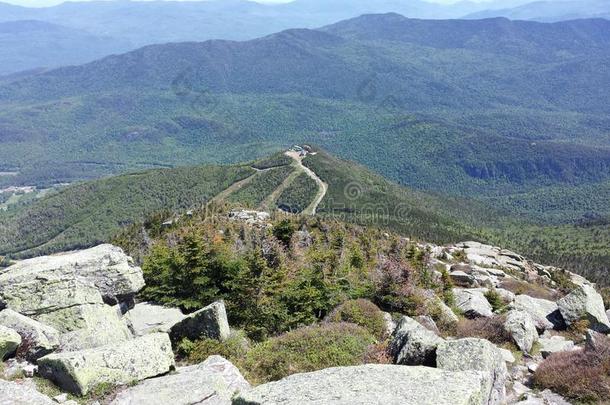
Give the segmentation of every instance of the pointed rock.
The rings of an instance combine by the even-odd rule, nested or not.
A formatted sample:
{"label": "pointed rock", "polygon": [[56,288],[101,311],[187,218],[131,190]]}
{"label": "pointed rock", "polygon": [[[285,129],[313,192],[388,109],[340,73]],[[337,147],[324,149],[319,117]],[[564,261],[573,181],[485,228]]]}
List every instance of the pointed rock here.
{"label": "pointed rock", "polygon": [[522,352],[528,353],[530,352],[535,342],[538,341],[539,336],[535,325],[530,315],[526,311],[510,310],[506,316],[504,327],[508,333],[509,332],[514,342]]}
{"label": "pointed rock", "polygon": [[186,316],[183,320],[172,327],[170,333],[173,342],[178,342],[183,338],[187,338],[192,341],[204,338],[218,339],[222,341],[228,339],[230,332],[225,306],[223,301],[218,301],[196,312]]}
{"label": "pointed rock", "polygon": [[454,292],[456,307],[463,311],[464,315],[469,318],[485,317],[489,317],[493,316],[493,309],[481,291],[470,289],[454,289],[453,292]]}

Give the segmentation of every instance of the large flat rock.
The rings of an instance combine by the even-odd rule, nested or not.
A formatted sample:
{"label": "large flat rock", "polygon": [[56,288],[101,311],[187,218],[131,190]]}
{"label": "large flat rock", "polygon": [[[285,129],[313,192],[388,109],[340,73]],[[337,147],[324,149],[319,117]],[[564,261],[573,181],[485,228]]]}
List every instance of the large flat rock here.
{"label": "large flat rock", "polygon": [[[59,351],[75,351],[113,344],[132,339],[133,335],[130,330],[126,321],[120,317],[115,308],[102,304],[98,305],[89,305],[81,306],[79,313],[79,329],[71,330],[64,333],[60,336],[60,340]],[[62,321],[54,317],[53,321],[48,320],[46,321],[55,324]]]}
{"label": "large flat rock", "polygon": [[[105,244],[90,249],[50,256],[39,257],[22,261],[6,269],[0,276],[0,297],[4,289],[10,288],[14,295],[20,290],[27,294],[27,290],[34,292],[48,284],[54,284],[61,280],[70,280],[79,279],[82,283],[94,286],[101,294],[106,303],[114,304],[131,297],[145,286],[142,270],[133,264],[133,260],[119,248],[109,244]],[[19,312],[24,313],[12,303],[11,308]],[[81,299],[79,303],[90,302]]]}
{"label": "large flat rock", "polygon": [[64,325],[64,321],[69,321],[73,318],[78,317],[79,305],[90,305],[103,304],[103,299],[97,288],[81,278],[72,274],[55,273],[51,274],[16,274],[8,271],[0,275],[0,304],[24,315],[37,319],[41,317],[50,319],[56,316],[62,319],[60,329],[67,330],[79,328],[70,323]]}
{"label": "large flat rock", "polygon": [[265,404],[300,405],[306,404],[345,405],[397,404],[404,405],[480,405],[485,400],[483,390],[483,378],[480,373],[471,371],[455,372],[420,366],[364,365],[363,366],[331,368],[315,372],[293,375],[276,382],[265,384],[240,394],[233,402],[237,405],[261,405]]}
{"label": "large flat rock", "polygon": [[251,387],[235,366],[225,359],[219,356],[212,356],[201,364],[177,369],[175,373],[160,377],[146,380],[137,385],[119,393],[110,405],[134,405],[138,404],[155,405],[190,405],[194,404],[203,405],[230,405],[235,393],[247,390]]}
{"label": "large flat rock", "polygon": [[65,390],[80,395],[84,395],[101,384],[122,385],[164,374],[171,370],[175,364],[169,336],[163,333],[149,335],[117,344],[74,352],[68,352],[48,355],[38,360],[39,371],[40,375],[53,381]]}

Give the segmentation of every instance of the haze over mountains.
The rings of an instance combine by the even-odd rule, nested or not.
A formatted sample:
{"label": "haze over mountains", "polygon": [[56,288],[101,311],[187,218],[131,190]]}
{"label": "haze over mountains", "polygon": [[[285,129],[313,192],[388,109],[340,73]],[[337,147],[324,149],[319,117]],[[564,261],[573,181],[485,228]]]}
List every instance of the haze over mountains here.
{"label": "haze over mountains", "polygon": [[[596,0],[588,0],[591,5],[554,0],[541,8],[534,3],[517,12],[506,8],[520,6],[528,1],[520,0],[511,1],[503,0],[482,3],[464,2],[446,5],[417,0],[339,1],[299,0],[286,4],[263,4],[242,0],[214,0],[194,2],[157,1],[151,2],[107,1],[71,2],[44,8],[28,8],[0,3],[0,22],[13,22],[8,26],[0,26],[0,43],[3,53],[11,57],[0,58],[0,75],[30,69],[82,63],[114,53],[120,53],[146,45],[171,42],[198,41],[213,39],[247,40],[291,28],[315,28],[364,14],[394,12],[413,18],[436,19],[459,18],[466,16],[507,16],[522,19],[556,20],[608,15],[609,6]],[[557,13],[566,7],[568,11]]]}
{"label": "haze over mountains", "polygon": [[572,1],[568,0],[566,1],[538,1],[510,8],[503,8],[492,10],[486,10],[473,13],[464,17],[475,19],[498,17],[505,17],[510,19],[525,20],[533,20],[549,22],[583,18],[601,18],[610,19],[610,12],[608,2],[603,0],[586,0]]}

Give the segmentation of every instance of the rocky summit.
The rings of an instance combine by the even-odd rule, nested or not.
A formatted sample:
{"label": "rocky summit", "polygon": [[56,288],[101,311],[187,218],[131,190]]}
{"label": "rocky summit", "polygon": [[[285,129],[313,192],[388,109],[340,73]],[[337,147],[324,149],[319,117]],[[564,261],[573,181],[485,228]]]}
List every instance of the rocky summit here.
{"label": "rocky summit", "polygon": [[[255,344],[230,326],[231,311],[238,308],[220,294],[204,307],[188,309],[139,300],[147,275],[120,248],[110,245],[21,261],[0,271],[0,355],[4,362],[0,384],[0,404],[50,404],[54,403],[119,405],[256,404],[376,404],[439,405],[562,404],[570,401],[549,389],[539,390],[555,363],[566,356],[607,355],[609,323],[602,299],[593,283],[563,270],[538,265],[517,254],[502,249],[471,242],[445,246],[419,243],[414,248],[427,255],[421,263],[432,283],[446,284],[444,297],[431,289],[420,290],[418,314],[384,312],[367,300],[347,301],[328,316],[319,332],[311,325]],[[344,359],[340,345],[327,361],[336,367],[314,367],[310,360],[343,338],[351,351],[363,343],[362,365]],[[335,321],[341,332],[310,353],[310,339],[323,339]],[[231,216],[232,226],[248,226],[260,233],[274,228],[255,224],[236,225]],[[295,242],[300,250],[313,247],[313,235],[307,245]],[[292,371],[291,362],[310,364]],[[372,335],[361,327],[371,328]]]}

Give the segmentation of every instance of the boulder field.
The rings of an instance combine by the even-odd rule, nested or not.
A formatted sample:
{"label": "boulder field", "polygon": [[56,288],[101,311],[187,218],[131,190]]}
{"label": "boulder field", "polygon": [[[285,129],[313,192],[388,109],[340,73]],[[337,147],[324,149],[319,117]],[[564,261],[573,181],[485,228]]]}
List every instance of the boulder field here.
{"label": "boulder field", "polygon": [[[223,357],[212,355],[200,364],[177,365],[173,351],[182,338],[227,340],[231,333],[224,303],[221,299],[189,315],[178,309],[138,301],[138,293],[145,285],[142,270],[119,248],[106,244],[85,250],[25,260],[0,271],[0,357],[5,363],[0,378],[0,405],[77,404],[65,395],[72,395],[82,403],[96,403],[90,396],[100,387],[115,387],[115,393],[99,405],[276,404],[334,404],[479,405],[568,403],[550,391],[535,392],[531,389],[530,378],[542,360],[556,353],[598,346],[610,331],[610,322],[601,297],[593,285],[581,277],[562,270],[536,264],[513,252],[475,242],[466,242],[450,246],[420,245],[430,253],[429,265],[433,279],[449,275],[455,284],[453,310],[431,291],[423,298],[432,312],[414,317],[385,313],[389,357],[392,364],[372,364],[333,368],[292,375],[278,381],[252,386],[234,365]],[[462,322],[475,322],[501,319],[503,332],[514,345],[513,353],[479,337],[440,334],[440,330],[450,330]],[[50,381],[65,393],[52,398],[37,389],[36,378]],[[586,338],[576,341],[561,332],[570,326],[586,325]],[[570,290],[560,294],[556,280],[570,279]]]}

